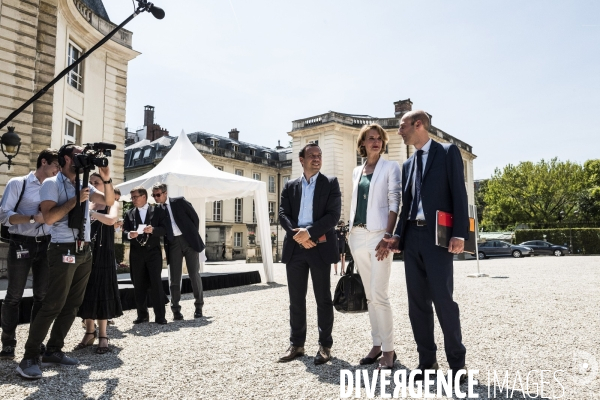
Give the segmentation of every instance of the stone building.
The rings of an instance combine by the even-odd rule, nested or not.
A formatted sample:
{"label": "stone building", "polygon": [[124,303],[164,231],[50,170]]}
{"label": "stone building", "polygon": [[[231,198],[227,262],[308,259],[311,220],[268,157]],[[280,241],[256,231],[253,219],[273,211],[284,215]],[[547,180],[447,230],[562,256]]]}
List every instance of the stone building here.
{"label": "stone building", "polygon": [[[274,252],[274,259],[281,254],[281,247],[283,239],[283,231],[277,224],[280,192],[283,185],[291,176],[291,149],[278,146],[274,149],[239,141],[239,131],[232,128],[227,137],[203,132],[188,133],[190,140],[206,159],[217,168],[226,172],[262,181],[267,184],[268,205],[272,223],[271,230],[278,245]],[[206,203],[206,254],[209,260],[221,260],[222,243],[226,244],[226,259],[246,259],[248,255],[247,251],[252,244],[261,245],[256,234],[256,217],[252,198],[239,198]],[[177,139],[169,136],[162,136],[155,140],[143,139],[125,148],[125,180],[131,180],[148,172],[161,161],[174,144]],[[262,249],[257,246],[258,256]]]}
{"label": "stone building", "polygon": [[[35,167],[37,156],[42,149],[49,147],[57,148],[68,142],[81,143],[103,141],[117,144],[117,149],[110,160],[115,182],[121,182],[123,178],[123,152],[125,137],[125,111],[128,62],[140,54],[132,49],[132,33],[122,28],[115,36],[90,56],[11,122],[21,139],[21,148],[9,171],[6,165],[0,167],[0,195],[10,177],[25,175]],[[56,76],[62,70],[99,41],[116,26],[110,20],[101,0],[0,0],[0,118],[4,119]],[[0,275],[4,263],[6,248],[0,246]]]}
{"label": "stone building", "polygon": [[[293,144],[293,154],[298,154],[299,150],[308,142],[317,142],[321,148],[323,156],[322,172],[327,175],[337,176],[339,181],[342,194],[342,217],[346,222],[349,218],[352,189],[352,171],[357,165],[361,165],[363,161],[356,151],[356,144],[359,132],[362,126],[371,123],[377,123],[382,126],[389,136],[388,148],[383,156],[385,159],[397,161],[400,165],[414,153],[414,147],[405,145],[401,137],[397,133],[399,126],[399,120],[404,113],[412,110],[412,101],[408,99],[394,102],[395,109],[394,116],[381,118],[373,117],[366,115],[352,115],[332,111],[312,117],[293,121],[292,131],[288,133],[292,138]],[[474,204],[473,179],[473,160],[477,157],[471,152],[473,147],[432,125],[429,134],[432,139],[441,142],[448,142],[456,144],[459,148],[463,158],[465,181],[470,205]],[[297,157],[292,157],[292,177],[299,177],[302,172],[302,167]]]}

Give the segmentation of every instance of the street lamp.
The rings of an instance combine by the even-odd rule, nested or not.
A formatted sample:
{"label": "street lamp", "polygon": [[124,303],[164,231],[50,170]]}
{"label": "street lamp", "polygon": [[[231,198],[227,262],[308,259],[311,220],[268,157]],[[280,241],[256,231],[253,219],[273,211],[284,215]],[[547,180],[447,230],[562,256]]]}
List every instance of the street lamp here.
{"label": "street lamp", "polygon": [[1,151],[8,160],[9,161],[0,163],[0,165],[8,164],[8,170],[12,164],[12,159],[18,155],[20,148],[21,144],[21,140],[18,134],[14,132],[15,127],[9,126],[8,128],[8,132],[4,134],[0,137],[0,147]]}

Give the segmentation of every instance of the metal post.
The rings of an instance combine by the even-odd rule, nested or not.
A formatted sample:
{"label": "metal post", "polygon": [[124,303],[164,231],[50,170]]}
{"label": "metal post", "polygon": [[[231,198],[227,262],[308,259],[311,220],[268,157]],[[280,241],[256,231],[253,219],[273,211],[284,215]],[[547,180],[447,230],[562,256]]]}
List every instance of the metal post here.
{"label": "metal post", "polygon": [[478,233],[479,229],[478,225],[477,210],[476,205],[473,205],[472,207],[474,219],[475,221],[475,244],[477,268],[477,273],[473,274],[469,274],[466,276],[471,277],[476,277],[474,278],[483,277],[488,277],[488,275],[486,274],[482,274],[480,271],[479,257],[478,246]]}

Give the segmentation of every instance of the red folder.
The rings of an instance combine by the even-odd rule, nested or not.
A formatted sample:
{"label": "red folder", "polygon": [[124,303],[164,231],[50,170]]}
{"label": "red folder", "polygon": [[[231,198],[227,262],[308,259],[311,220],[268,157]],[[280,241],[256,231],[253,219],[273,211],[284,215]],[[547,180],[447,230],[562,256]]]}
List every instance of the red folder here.
{"label": "red folder", "polygon": [[[438,210],[436,213],[436,245],[442,247],[448,247],[450,239],[452,238],[453,219],[453,215],[450,213]],[[475,233],[475,222],[473,218],[469,218],[469,239],[465,238],[464,251],[473,254],[475,253],[476,234]]]}

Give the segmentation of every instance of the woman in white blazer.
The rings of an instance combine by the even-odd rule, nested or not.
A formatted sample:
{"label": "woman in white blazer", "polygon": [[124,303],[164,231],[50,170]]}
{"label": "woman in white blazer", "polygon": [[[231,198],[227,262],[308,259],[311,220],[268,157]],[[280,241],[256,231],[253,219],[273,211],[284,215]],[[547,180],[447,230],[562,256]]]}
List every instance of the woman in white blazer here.
{"label": "woman in white blazer", "polygon": [[379,368],[392,368],[396,358],[394,350],[393,317],[388,294],[389,281],[393,256],[383,238],[391,237],[395,227],[399,208],[401,187],[401,174],[398,162],[385,160],[381,156],[385,151],[388,140],[388,135],[379,124],[371,124],[363,127],[358,135],[357,148],[361,156],[366,158],[366,162],[361,166],[356,167],[353,172],[353,187],[348,241],[355,264],[362,279],[367,299],[373,345],[373,347],[366,357],[360,360],[361,365],[372,364],[380,358]]}

